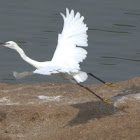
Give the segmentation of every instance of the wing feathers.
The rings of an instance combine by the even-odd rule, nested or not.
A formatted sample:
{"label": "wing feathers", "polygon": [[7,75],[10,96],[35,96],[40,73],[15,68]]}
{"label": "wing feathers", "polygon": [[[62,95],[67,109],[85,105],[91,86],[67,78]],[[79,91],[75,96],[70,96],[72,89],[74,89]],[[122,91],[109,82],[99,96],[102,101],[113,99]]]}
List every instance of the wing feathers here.
{"label": "wing feathers", "polygon": [[68,68],[68,67],[73,68],[80,69],[79,65],[78,63],[83,61],[86,58],[87,52],[85,49],[78,47],[75,46],[87,47],[88,46],[87,39],[88,37],[87,32],[88,28],[86,24],[83,23],[84,17],[79,15],[81,14],[78,11],[75,15],[74,12],[74,10],[68,11],[70,10],[66,9],[66,17],[65,15],[61,13],[62,17],[63,17],[64,23],[63,29],[61,34],[59,34],[58,39],[58,44],[56,50],[52,59],[52,61],[63,64]]}
{"label": "wing feathers", "polygon": [[33,73],[45,75],[48,75],[60,73],[66,73],[70,74],[72,71],[72,73],[76,73],[79,72],[75,69],[70,69],[55,65],[53,66],[50,65],[50,66],[38,69],[36,69]]}

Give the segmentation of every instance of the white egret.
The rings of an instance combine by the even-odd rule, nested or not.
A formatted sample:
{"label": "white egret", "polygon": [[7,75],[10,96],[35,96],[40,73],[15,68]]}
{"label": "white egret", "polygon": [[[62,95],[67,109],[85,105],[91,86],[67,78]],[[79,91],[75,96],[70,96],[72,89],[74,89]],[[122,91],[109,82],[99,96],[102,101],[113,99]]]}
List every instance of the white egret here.
{"label": "white egret", "polygon": [[[80,15],[79,11],[75,14],[74,15],[74,10],[68,11],[70,10],[66,9],[66,17],[65,15],[61,13],[62,17],[63,17],[64,23],[63,29],[61,34],[58,35],[58,43],[52,59],[51,61],[39,62],[32,59],[27,56],[26,55],[22,49],[13,41],[9,41],[2,44],[1,42],[1,45],[5,45],[4,46],[15,50],[19,53],[23,60],[30,64],[36,68],[36,70],[32,72],[27,72],[19,73],[15,72],[13,73],[15,77],[19,79],[34,74],[50,75],[53,76],[61,77],[77,84],[85,88],[89,91],[96,95],[99,98],[104,101],[110,103],[107,100],[102,98],[96,94],[88,88],[78,83],[86,81],[88,77],[88,75],[92,76],[99,80],[105,84],[110,86],[114,86],[113,85],[112,83],[106,83],[102,80],[93,75],[94,74],[84,72],[80,70],[80,66],[79,63],[84,61],[83,60],[87,57],[87,52],[85,49],[81,48],[80,47],[86,47],[88,46],[87,39],[88,37],[87,32],[88,28],[86,24],[84,24],[83,19],[84,21],[84,17]],[[76,46],[81,46],[79,47]]]}

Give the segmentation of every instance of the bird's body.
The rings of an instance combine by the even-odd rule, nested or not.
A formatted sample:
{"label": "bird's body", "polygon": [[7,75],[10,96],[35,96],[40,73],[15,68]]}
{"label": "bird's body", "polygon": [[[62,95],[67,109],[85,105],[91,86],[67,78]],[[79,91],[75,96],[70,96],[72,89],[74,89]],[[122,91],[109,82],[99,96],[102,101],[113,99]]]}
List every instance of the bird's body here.
{"label": "bird's body", "polygon": [[[4,46],[15,50],[19,53],[23,60],[30,64],[34,67],[36,68],[36,70],[32,72],[25,72],[19,73],[15,72],[13,73],[15,77],[19,79],[22,78],[29,76],[33,74],[37,74],[48,75],[56,77],[60,77],[68,80],[71,82],[77,83],[80,86],[84,88],[96,96],[101,100],[107,103],[112,104],[111,102],[106,99],[104,99],[99,96],[88,88],[78,83],[83,82],[88,78],[88,74],[89,75],[97,79],[103,83],[109,86],[113,87],[115,86],[111,83],[107,83],[97,77],[91,73],[87,73],[80,70],[80,66],[79,63],[84,61],[83,60],[87,57],[87,52],[85,49],[81,48],[80,47],[86,47],[88,46],[87,39],[87,32],[88,28],[84,22],[83,23],[84,17],[79,15],[81,14],[78,11],[75,15],[73,10],[72,9],[70,13],[68,9],[66,9],[66,16],[62,14],[61,14],[63,18],[64,22],[62,33],[58,35],[58,43],[52,59],[51,61],[39,62],[32,59],[27,56],[26,55],[24,51],[13,41],[9,41],[5,43],[0,43],[0,45],[4,45]],[[81,46],[79,47],[76,46]]]}
{"label": "bird's body", "polygon": [[[81,47],[86,47],[88,46],[87,41],[87,31],[88,29],[86,25],[83,21],[84,19],[83,15],[81,18],[79,11],[75,15],[73,10],[72,9],[70,13],[68,9],[66,9],[66,16],[62,15],[64,22],[62,33],[58,35],[58,43],[52,59],[51,61],[39,62],[32,59],[28,57],[20,47],[15,42],[11,41],[6,42],[5,46],[12,49],[16,50],[19,53],[23,60],[35,67],[37,69],[32,73],[35,74],[49,75],[54,76],[61,77],[68,80],[72,82],[79,82],[77,83],[83,82],[87,79],[88,75],[84,72],[80,71],[80,67],[79,63],[83,61],[86,57],[87,53],[86,49],[80,48]],[[14,72],[14,76],[17,78],[23,78],[32,74],[26,72],[20,73]],[[80,46],[80,47],[76,47],[79,46]]]}

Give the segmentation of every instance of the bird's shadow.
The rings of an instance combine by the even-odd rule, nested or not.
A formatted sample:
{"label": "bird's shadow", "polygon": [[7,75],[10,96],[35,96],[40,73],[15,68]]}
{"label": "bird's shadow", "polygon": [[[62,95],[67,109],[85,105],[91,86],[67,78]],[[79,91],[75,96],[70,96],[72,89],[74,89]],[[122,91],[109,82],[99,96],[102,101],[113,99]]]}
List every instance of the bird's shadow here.
{"label": "bird's shadow", "polygon": [[[76,117],[75,117],[70,121],[69,122],[67,125],[67,126],[71,126],[83,124],[87,123],[94,120],[104,118],[108,116],[110,116],[114,114],[115,114],[120,111],[124,113],[124,112],[127,113],[125,110],[121,109],[120,109],[116,107],[112,104],[111,105],[103,102],[101,101],[91,101],[93,102],[80,103],[72,105],[71,106],[79,110],[79,111]],[[117,95],[110,98],[108,99],[112,102],[115,102],[123,97],[127,95],[134,94],[136,94],[140,92],[140,88],[134,85],[134,86],[130,87],[132,88],[126,89],[120,93],[117,94]]]}
{"label": "bird's shadow", "polygon": [[76,117],[71,120],[67,126],[71,126],[87,123],[94,120],[115,114],[118,110],[117,108],[112,105],[105,103],[101,101],[94,101],[92,102],[81,103],[77,104],[71,105],[73,107],[79,109],[79,112]]}
{"label": "bird's shadow", "polygon": [[[126,111],[122,109],[120,109],[116,107],[112,104],[111,105],[103,102],[101,101],[91,101],[93,102],[80,103],[72,105],[71,106],[78,109],[79,111],[76,117],[71,120],[67,125],[67,126],[71,126],[87,123],[94,120],[102,118],[113,115],[114,114],[118,112],[119,111],[125,112],[126,114]],[[132,86],[134,87],[130,87],[132,88],[130,89],[125,90],[120,93],[117,94],[117,95],[110,98],[108,99],[112,102],[115,102],[121,98],[127,95],[132,94],[136,94],[140,92],[140,88],[139,88],[135,86]]]}

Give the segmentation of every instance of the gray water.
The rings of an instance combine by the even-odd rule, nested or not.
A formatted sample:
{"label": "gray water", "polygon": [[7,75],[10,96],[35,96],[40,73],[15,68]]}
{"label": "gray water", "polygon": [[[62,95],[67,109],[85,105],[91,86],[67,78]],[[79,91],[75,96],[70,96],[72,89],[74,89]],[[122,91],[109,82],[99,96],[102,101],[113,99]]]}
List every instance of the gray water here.
{"label": "gray water", "polygon": [[[61,33],[63,22],[62,18],[59,13],[65,13],[65,8],[73,9],[77,12],[78,10],[85,18],[85,22],[88,25],[89,29],[88,33],[89,37],[89,45],[87,48],[88,54],[87,58],[81,65],[83,71],[91,72],[108,82],[117,82],[130,79],[136,77],[140,76],[140,7],[140,0],[11,0],[0,0],[0,41],[2,42],[12,40],[18,42],[19,46],[24,50],[27,55],[33,59],[41,61],[51,60],[52,57],[57,44],[57,37],[58,33]],[[12,84],[23,83],[56,82],[65,82],[64,80],[52,78],[48,76],[35,75],[21,80],[17,80],[13,77],[12,72],[15,71],[19,72],[28,71],[32,71],[35,69],[21,59],[18,53],[13,50],[4,48],[1,45],[0,50],[0,82],[5,83]],[[98,81],[90,77],[86,82],[86,84],[98,83]]]}

